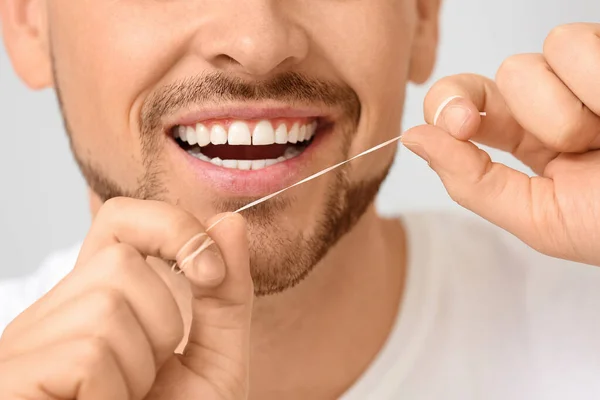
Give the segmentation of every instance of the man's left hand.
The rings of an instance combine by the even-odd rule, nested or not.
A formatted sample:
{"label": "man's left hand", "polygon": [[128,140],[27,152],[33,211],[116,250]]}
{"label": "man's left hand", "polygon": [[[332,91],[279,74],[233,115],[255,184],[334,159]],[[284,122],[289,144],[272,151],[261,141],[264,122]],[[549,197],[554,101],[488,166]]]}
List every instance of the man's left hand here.
{"label": "man's left hand", "polygon": [[[581,24],[564,25],[554,29],[546,39],[542,54],[527,54],[510,57],[501,66],[494,81],[477,75],[459,75],[445,78],[435,84],[426,98],[424,108],[427,125],[414,128],[404,135],[403,142],[408,148],[426,160],[440,177],[451,197],[458,203],[512,233],[538,251],[553,256],[600,266],[600,24]],[[471,140],[512,154],[531,168],[538,176],[530,177],[504,165],[492,162],[488,154],[473,144]],[[482,118],[478,111],[485,111],[488,115]]]}

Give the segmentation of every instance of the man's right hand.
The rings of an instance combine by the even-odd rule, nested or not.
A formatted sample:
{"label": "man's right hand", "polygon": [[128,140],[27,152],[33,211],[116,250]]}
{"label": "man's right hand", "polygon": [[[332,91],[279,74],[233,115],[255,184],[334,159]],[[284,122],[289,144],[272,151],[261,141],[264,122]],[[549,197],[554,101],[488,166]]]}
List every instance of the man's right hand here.
{"label": "man's right hand", "polygon": [[[240,215],[231,215],[209,232],[215,244],[182,266],[192,288],[192,326],[185,350],[181,356],[173,353],[185,334],[181,313],[168,287],[148,263],[147,256],[182,262],[209,237],[200,234],[206,230],[195,217],[166,203],[119,198],[108,201],[99,212],[83,245],[74,270],[52,290],[18,317],[8,326],[0,340],[0,399],[23,399],[174,399],[193,398],[230,400],[247,398],[248,389],[249,332],[253,297],[245,224]],[[223,216],[215,216],[209,224]]]}

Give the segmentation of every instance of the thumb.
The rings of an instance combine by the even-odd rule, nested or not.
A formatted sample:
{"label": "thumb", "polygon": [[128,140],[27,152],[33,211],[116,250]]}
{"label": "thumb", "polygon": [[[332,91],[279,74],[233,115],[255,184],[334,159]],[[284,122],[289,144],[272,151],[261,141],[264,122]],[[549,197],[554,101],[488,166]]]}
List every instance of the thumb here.
{"label": "thumb", "polygon": [[249,255],[245,220],[238,214],[220,214],[207,221],[207,227],[220,220],[209,232],[210,239],[215,241],[194,258],[186,268],[182,268],[192,287],[192,322],[188,342],[182,357],[182,362],[197,375],[216,385],[227,386],[220,388],[227,392],[236,391],[247,387],[248,373],[250,326],[254,293],[249,264]]}
{"label": "thumb", "polygon": [[470,142],[457,139],[441,129],[428,125],[414,127],[403,135],[402,142],[408,149],[428,162],[431,167],[439,176],[452,199],[461,205],[515,235],[532,246],[537,247],[536,227],[539,226],[540,210],[550,212],[555,207],[553,182],[550,178],[538,177],[531,178],[525,174],[498,163],[493,163],[488,154]]}

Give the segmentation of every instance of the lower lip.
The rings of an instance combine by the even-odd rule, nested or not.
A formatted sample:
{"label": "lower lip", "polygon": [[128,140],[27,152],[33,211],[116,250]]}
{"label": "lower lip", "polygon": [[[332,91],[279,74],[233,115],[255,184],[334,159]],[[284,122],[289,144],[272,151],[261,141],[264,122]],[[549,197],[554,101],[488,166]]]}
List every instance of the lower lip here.
{"label": "lower lip", "polygon": [[209,184],[218,193],[225,196],[255,197],[269,194],[280,190],[293,184],[306,177],[302,172],[307,171],[315,152],[322,146],[332,127],[328,126],[319,129],[310,145],[296,157],[258,170],[244,170],[223,168],[196,158],[183,149],[173,140],[168,140],[183,156],[188,166],[193,172],[198,180]]}

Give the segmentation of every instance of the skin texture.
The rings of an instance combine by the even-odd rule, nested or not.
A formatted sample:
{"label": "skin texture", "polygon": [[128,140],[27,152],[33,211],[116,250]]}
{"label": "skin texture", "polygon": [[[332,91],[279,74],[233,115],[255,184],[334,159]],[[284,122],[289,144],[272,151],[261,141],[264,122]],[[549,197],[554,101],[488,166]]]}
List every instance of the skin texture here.
{"label": "skin texture", "polygon": [[[363,372],[383,344],[396,315],[404,276],[404,237],[400,222],[379,219],[371,202],[392,161],[396,149],[386,148],[375,157],[363,158],[345,169],[289,192],[284,197],[244,215],[245,223],[235,216],[208,233],[217,244],[200,256],[213,256],[216,248],[226,264],[220,272],[214,260],[202,264],[210,271],[201,279],[192,268],[177,276],[168,270],[180,247],[222,213],[250,200],[224,194],[196,177],[170,152],[161,124],[192,100],[195,106],[210,108],[226,99],[229,106],[281,105],[295,107],[316,106],[335,122],[330,138],[301,173],[306,177],[399,133],[406,81],[423,82],[434,67],[439,1],[433,0],[323,1],[309,4],[303,0],[284,1],[131,1],[73,2],[65,0],[2,0],[0,10],[5,44],[18,74],[32,88],[54,87],[57,91],[72,149],[89,184],[94,223],[75,270],[51,293],[14,321],[1,340],[0,361],[6,396],[68,398],[222,398],[333,398],[339,396]],[[213,91],[202,97],[196,87],[217,73],[226,84],[225,96]],[[324,83],[316,96],[301,96],[297,85],[290,85],[289,76],[301,77],[299,84]],[[172,87],[187,95],[166,113],[162,96]],[[257,96],[232,96],[234,87],[248,87]],[[47,378],[53,364],[64,361],[65,368]],[[258,294],[281,292],[252,302],[251,288]],[[179,224],[195,226],[180,235]],[[83,365],[76,374],[67,374],[74,365]],[[34,367],[32,354],[43,351]],[[153,298],[146,305],[139,298]]]}
{"label": "skin texture", "polygon": [[[249,274],[245,224],[241,217],[232,215],[210,233],[217,244],[183,267],[191,286],[193,323],[186,346],[181,356],[174,353],[183,333],[183,323],[177,304],[168,288],[141,254],[182,261],[192,251],[180,252],[189,239],[204,230],[201,224],[186,212],[164,203],[119,198],[107,202],[99,213],[84,244],[73,272],[50,292],[26,311],[7,328],[0,343],[1,372],[0,389],[3,398],[75,398],[80,399],[185,398],[196,393],[212,399],[239,399],[247,396],[248,380],[249,330],[254,288]],[[151,220],[142,218],[149,213],[156,217]],[[165,379],[178,385],[164,385]],[[18,381],[13,379],[16,374],[22,375]]]}
{"label": "skin texture", "polygon": [[[575,23],[555,28],[547,37],[541,54],[522,54],[507,59],[499,69],[495,81],[480,76],[464,74],[443,79],[432,88],[425,100],[425,120],[432,125],[437,108],[449,96],[463,96],[450,102],[436,122],[438,127],[424,126],[415,128],[404,136],[403,142],[416,153],[426,159],[442,180],[452,198],[462,205],[514,234],[535,249],[552,256],[600,266],[598,243],[600,239],[600,188],[595,184],[600,178],[600,84],[595,71],[600,65],[600,24]],[[487,154],[468,141],[470,140],[508,151],[531,168],[539,176],[531,177],[490,160]],[[486,111],[488,116],[481,119],[477,110]]]}
{"label": "skin texture", "polygon": [[[49,36],[47,51],[51,54],[52,81],[58,90],[73,150],[94,192],[105,201],[105,183],[114,182],[112,194],[162,200],[185,209],[202,221],[220,212],[232,211],[249,200],[221,196],[209,183],[198,179],[165,151],[167,139],[147,115],[155,97],[173,85],[180,85],[179,96],[197,99],[192,102],[208,108],[226,99],[215,89],[201,100],[185,94],[194,92],[194,82],[207,82],[201,75],[216,71],[231,82],[236,78],[252,87],[265,88],[254,98],[233,95],[226,103],[277,100],[298,107],[309,104],[336,115],[335,140],[329,141],[302,174],[306,176],[345,159],[398,133],[404,84],[410,72],[409,56],[417,23],[415,2],[380,0],[373,5],[364,1],[347,3],[325,2],[316,7],[305,7],[303,1],[288,2],[284,6],[264,1],[241,2],[181,1],[72,3],[66,0],[46,1]],[[371,201],[393,158],[392,148],[386,153],[325,177],[247,214],[254,281],[259,294],[282,291],[299,282],[359,217]],[[342,93],[330,104],[319,100],[322,96],[297,97],[297,87],[275,83],[289,71],[323,82]],[[369,25],[377,28],[367,38],[359,24],[349,31],[345,20],[368,17]],[[187,102],[180,101],[181,105],[161,118],[186,109]],[[177,29],[157,30],[156,26],[168,26],[178,20]],[[394,77],[390,80],[369,78],[374,74]],[[327,15],[336,15],[340,20],[334,24]],[[390,92],[389,85],[401,89]],[[349,199],[362,202],[349,205]]]}
{"label": "skin texture", "polygon": [[[32,88],[58,87],[75,154],[90,181],[90,202],[96,217],[74,271],[51,292],[11,323],[0,342],[0,398],[37,398],[264,399],[337,398],[363,372],[385,340],[397,310],[403,284],[404,237],[400,223],[379,219],[372,206],[345,204],[338,219],[345,227],[337,237],[320,240],[329,251],[319,255],[314,245],[305,248],[315,256],[291,266],[281,262],[298,237],[319,238],[318,229],[332,230],[321,217],[331,203],[382,178],[395,152],[391,147],[354,163],[337,187],[335,173],[298,189],[283,201],[285,209],[267,209],[253,217],[232,216],[207,234],[216,242],[182,275],[173,275],[164,260],[182,261],[180,249],[220,215],[222,204],[240,199],[219,197],[213,189],[194,179],[163,151],[164,143],[156,133],[143,136],[143,107],[162,87],[216,71],[258,87],[290,72],[350,90],[361,106],[357,121],[338,102],[331,107],[339,116],[334,138],[306,171],[307,175],[398,134],[406,80],[421,82],[428,78],[436,54],[438,1],[434,0],[381,0],[308,2],[304,1],[134,1],[1,0],[1,11],[5,41],[17,72]],[[439,105],[449,96],[462,95],[445,109],[435,125],[416,128],[407,134],[403,143],[430,162],[454,199],[547,253],[598,264],[598,194],[588,183],[598,180],[596,92],[591,72],[599,69],[596,25],[575,25],[551,33],[543,55],[519,57],[505,63],[496,84],[477,76],[451,77],[436,85],[426,100],[425,115],[430,125]],[[544,175],[532,180],[493,163],[469,142],[471,138],[512,152]],[[254,300],[253,293],[260,273],[284,273],[283,293]],[[163,201],[117,198],[106,202],[90,170],[126,194],[157,198]],[[460,106],[472,112],[464,130],[453,125],[450,112]],[[138,190],[153,172],[159,188],[151,197]],[[480,121],[476,109],[488,110],[490,117]],[[276,260],[271,266],[259,259],[259,253]],[[272,246],[274,236],[286,238],[280,246]],[[263,229],[267,213],[273,229]],[[292,278],[305,273],[301,285]],[[143,146],[145,136],[155,147]]]}

